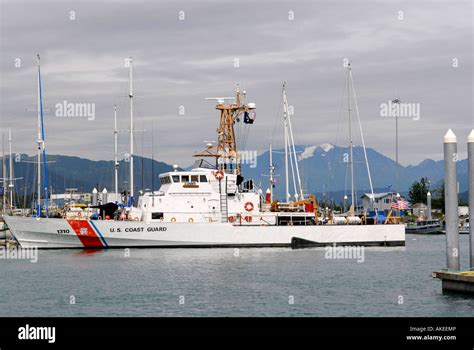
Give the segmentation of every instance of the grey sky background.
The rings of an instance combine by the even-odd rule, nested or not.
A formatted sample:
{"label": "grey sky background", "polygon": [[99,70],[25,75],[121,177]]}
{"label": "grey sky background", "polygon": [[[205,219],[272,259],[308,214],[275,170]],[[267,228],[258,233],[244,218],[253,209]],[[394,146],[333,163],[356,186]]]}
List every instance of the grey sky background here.
{"label": "grey sky background", "polygon": [[[345,57],[351,60],[366,144],[394,159],[395,149],[395,120],[380,117],[380,104],[397,97],[404,102],[421,103],[421,117],[419,121],[400,119],[400,162],[405,165],[418,163],[427,158],[442,159],[442,136],[450,127],[458,135],[461,158],[465,158],[467,134],[474,127],[473,100],[473,1],[417,1],[198,1],[141,1],[57,2],[1,1],[0,66],[1,128],[13,128],[14,152],[34,154],[36,145],[36,113],[24,108],[36,109],[36,53],[41,53],[45,109],[52,109],[45,116],[47,151],[51,154],[74,155],[92,159],[113,159],[113,105],[118,95],[120,129],[128,129],[128,68],[124,68],[124,59],[134,56],[134,80],[136,128],[148,131],[136,134],[136,153],[150,157],[152,120],[155,131],[155,158],[184,166],[191,164],[193,152],[203,148],[205,140],[215,140],[218,117],[212,101],[206,101],[204,97],[231,96],[237,83],[247,92],[247,101],[257,103],[257,121],[250,129],[246,149],[265,151],[271,138],[276,147],[284,142],[279,128],[272,133],[277,120],[282,84],[286,80],[289,104],[295,107],[294,123],[295,143],[313,145],[324,143],[347,144],[340,116],[345,73],[342,63]],[[82,118],[59,118],[54,115],[55,104],[63,101],[96,104],[96,118],[92,121]],[[128,152],[128,133],[120,133],[120,152]],[[15,68],[15,58],[21,58],[21,68]],[[179,11],[184,11],[186,20],[179,20]],[[459,59],[459,67],[453,68],[453,58]],[[179,115],[179,106],[185,106],[185,115]],[[75,11],[76,20],[70,20],[70,11]],[[236,57],[240,63],[240,68],[233,67]],[[289,11],[294,11],[294,20],[289,20]],[[398,20],[399,11],[403,11],[404,19]]]}

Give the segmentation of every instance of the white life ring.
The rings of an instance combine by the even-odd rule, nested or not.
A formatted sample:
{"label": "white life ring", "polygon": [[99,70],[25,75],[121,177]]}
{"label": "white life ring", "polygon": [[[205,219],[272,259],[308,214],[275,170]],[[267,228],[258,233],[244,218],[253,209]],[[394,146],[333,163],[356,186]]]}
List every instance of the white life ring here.
{"label": "white life ring", "polygon": [[215,176],[217,180],[222,180],[224,177],[224,172],[221,170],[219,170],[215,172],[214,175]]}
{"label": "white life ring", "polygon": [[254,209],[254,206],[252,202],[247,202],[244,207],[246,211],[250,212],[251,211]]}

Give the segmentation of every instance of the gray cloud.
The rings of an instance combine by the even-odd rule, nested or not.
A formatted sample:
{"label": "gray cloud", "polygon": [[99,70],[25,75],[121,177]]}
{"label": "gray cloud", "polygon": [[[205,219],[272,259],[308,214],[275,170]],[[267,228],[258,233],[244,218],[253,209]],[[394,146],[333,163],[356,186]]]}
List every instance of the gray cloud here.
{"label": "gray cloud", "polygon": [[[47,147],[49,153],[76,155],[93,159],[111,159],[113,147],[113,105],[118,95],[120,128],[128,129],[128,70],[122,66],[127,56],[134,56],[134,88],[136,95],[136,128],[148,130],[143,134],[137,132],[136,151],[150,156],[151,123],[155,131],[155,154],[160,160],[185,166],[192,162],[191,153],[202,148],[204,140],[214,140],[218,117],[212,102],[203,99],[208,96],[229,96],[238,82],[247,91],[249,101],[257,103],[258,117],[249,134],[247,148],[263,151],[271,138],[275,144],[284,142],[275,128],[282,84],[286,80],[289,103],[295,107],[294,125],[295,141],[300,144],[345,143],[346,127],[341,125],[341,101],[344,83],[343,57],[351,59],[365,136],[366,144],[390,156],[394,155],[394,119],[380,117],[380,104],[398,96],[403,101],[422,104],[420,121],[400,120],[400,159],[403,164],[417,163],[426,158],[440,159],[442,136],[451,127],[459,136],[461,155],[465,154],[464,140],[474,125],[472,79],[472,3],[468,1],[384,1],[321,1],[313,2],[267,1],[255,3],[246,1],[160,2],[105,1],[98,2],[41,3],[3,1],[1,5],[1,40],[0,85],[2,128],[13,127],[16,151],[32,154],[35,150],[36,114],[24,109],[36,107],[36,52],[42,55],[45,107],[53,110],[46,117]],[[56,118],[54,114],[54,105],[64,101],[96,104],[96,118],[93,122],[78,118]],[[127,152],[128,133],[120,133],[120,151]],[[22,68],[14,68],[14,58],[22,58]],[[459,59],[459,68],[452,68],[453,57]],[[185,116],[178,115],[179,106],[185,106]],[[180,21],[177,14],[185,10],[185,21]],[[69,11],[75,11],[76,20],[69,20]],[[404,11],[404,20],[397,20],[398,11]],[[294,21],[288,19],[288,11],[294,11]],[[232,66],[236,57],[240,63],[239,69]]]}

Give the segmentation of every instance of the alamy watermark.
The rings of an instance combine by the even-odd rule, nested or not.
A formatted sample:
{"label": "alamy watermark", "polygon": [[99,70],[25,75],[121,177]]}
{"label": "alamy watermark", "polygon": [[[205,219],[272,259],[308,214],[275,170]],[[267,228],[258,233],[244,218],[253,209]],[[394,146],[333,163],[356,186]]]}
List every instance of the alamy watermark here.
{"label": "alamy watermark", "polygon": [[421,107],[420,103],[411,103],[401,102],[398,100],[392,100],[385,103],[380,103],[380,117],[392,117],[407,118],[411,118],[416,121],[420,120]]}
{"label": "alamy watermark", "polygon": [[335,243],[331,246],[326,246],[325,249],[326,253],[325,254],[325,259],[342,259],[357,260],[357,263],[363,263],[365,260],[365,246],[358,246],[354,245],[354,246],[347,245],[343,246],[339,246]]}
{"label": "alamy watermark", "polygon": [[9,246],[7,247],[0,247],[0,259],[11,260],[30,260],[31,263],[36,263],[38,260],[38,247],[15,247]]}
{"label": "alamy watermark", "polygon": [[55,343],[56,337],[56,327],[41,327],[31,326],[27,324],[23,327],[19,327],[18,332],[18,340],[46,340],[50,343]]}
{"label": "alamy watermark", "polygon": [[56,109],[55,113],[56,117],[67,117],[82,118],[86,118],[89,120],[95,120],[95,103],[72,103],[65,100],[64,101],[55,105],[55,109]]}
{"label": "alamy watermark", "polygon": [[231,164],[229,163],[235,164],[238,159],[239,164],[247,164],[251,168],[257,168],[257,151],[243,151],[222,153],[218,160],[219,164],[225,163],[226,164]]}

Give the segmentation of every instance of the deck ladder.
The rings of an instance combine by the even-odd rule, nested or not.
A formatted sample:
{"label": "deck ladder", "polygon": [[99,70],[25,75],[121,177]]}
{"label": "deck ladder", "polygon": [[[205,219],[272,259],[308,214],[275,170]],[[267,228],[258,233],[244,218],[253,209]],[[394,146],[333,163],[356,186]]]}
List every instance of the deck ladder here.
{"label": "deck ladder", "polygon": [[227,191],[227,177],[225,177],[225,185],[224,183],[225,188],[223,190],[222,187],[222,182],[221,180],[219,184],[220,194],[220,204],[221,218],[221,222],[227,222],[228,220],[228,210]]}

